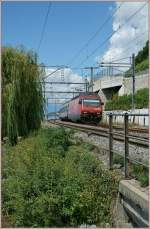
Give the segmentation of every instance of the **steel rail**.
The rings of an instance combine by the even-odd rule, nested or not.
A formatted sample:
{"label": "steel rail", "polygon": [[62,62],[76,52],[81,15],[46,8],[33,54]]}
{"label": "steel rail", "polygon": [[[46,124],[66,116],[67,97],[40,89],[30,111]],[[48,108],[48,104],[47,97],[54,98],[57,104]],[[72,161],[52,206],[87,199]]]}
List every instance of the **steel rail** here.
{"label": "steel rail", "polygon": [[[64,123],[60,121],[56,121],[55,124],[60,125],[62,125],[66,127],[70,127],[76,129],[86,132],[88,132],[88,136],[92,135],[96,135],[106,137],[108,138],[109,136],[109,131],[108,129],[104,129],[96,127],[93,128],[93,126],[85,126],[78,124],[64,122],[66,123]],[[134,136],[132,136],[130,140],[129,138],[129,143],[132,144],[145,147],[147,148],[149,145],[149,144],[148,140],[144,139]],[[124,135],[125,134],[121,133],[112,132],[114,136],[113,135],[113,139],[119,141],[124,142]],[[128,137],[130,137],[129,135]]]}
{"label": "steel rail", "polygon": [[[63,126],[75,129],[75,130],[79,130],[83,132],[87,133],[88,136],[92,135],[96,135],[101,136],[109,139],[110,142],[110,139],[118,141],[116,142],[121,142],[125,143],[125,138],[126,138],[128,142],[128,146],[129,148],[129,144],[148,148],[149,146],[149,142],[144,139],[139,138],[132,136],[131,136],[128,134],[118,133],[114,133],[112,129],[106,130],[102,129],[94,130],[90,127],[86,126],[82,126],[78,124],[62,123],[64,122],[56,121],[58,122],[54,122],[54,124]],[[112,148],[110,148],[111,144],[109,144],[108,148],[102,149],[104,150],[108,152],[109,152],[109,165],[110,169],[113,169],[113,154],[117,154],[123,157],[124,159],[125,177],[129,177],[128,170],[127,159],[128,161],[128,163],[133,163],[139,165],[143,165],[143,166],[148,168],[149,167],[147,163],[146,165],[144,162],[140,161],[134,157],[129,156],[129,154],[126,154],[124,155],[119,152],[118,152]],[[111,138],[110,137],[111,134]],[[125,162],[126,160],[126,164]],[[141,158],[140,159],[141,161]]]}
{"label": "steel rail", "polygon": [[[63,121],[64,122],[60,121],[57,120],[57,122],[69,125],[75,126],[79,126],[81,127],[82,125],[83,129],[85,127],[86,129],[86,127],[91,129],[91,130],[95,129],[93,130],[100,130],[104,132],[108,132],[108,126],[101,126],[103,125],[99,126],[92,125],[90,124],[91,125],[85,124],[74,123]],[[146,128],[142,129],[136,128],[129,128],[129,132],[136,132],[140,134],[142,133],[149,134],[148,129]],[[123,127],[113,126],[113,129],[119,130],[118,129],[122,131],[124,130]],[[135,135],[131,135],[130,133],[131,137],[136,137]],[[148,140],[148,137],[144,137],[143,135],[143,138],[147,138]],[[118,134],[117,133],[113,131],[113,133],[114,133]]]}

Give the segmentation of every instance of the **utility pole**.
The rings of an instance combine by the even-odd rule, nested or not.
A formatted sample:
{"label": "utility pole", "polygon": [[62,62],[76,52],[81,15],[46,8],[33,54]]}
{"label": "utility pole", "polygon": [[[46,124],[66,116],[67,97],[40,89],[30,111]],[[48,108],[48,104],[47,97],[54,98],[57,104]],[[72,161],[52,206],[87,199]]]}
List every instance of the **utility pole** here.
{"label": "utility pole", "polygon": [[47,110],[46,104],[47,106],[46,101],[45,89],[45,85],[46,84],[42,85],[44,88],[44,107],[45,119],[46,121],[47,116],[46,112]]}
{"label": "utility pole", "polygon": [[93,67],[91,67],[91,81],[92,91],[93,93]]}
{"label": "utility pole", "polygon": [[46,112],[47,122],[48,120],[48,114],[47,116],[48,112],[48,99],[47,97],[46,108]]}
{"label": "utility pole", "polygon": [[134,111],[135,107],[135,54],[132,54],[132,108]]}
{"label": "utility pole", "polygon": [[87,94],[88,90],[88,85],[87,74],[85,77],[85,91]]}
{"label": "utility pole", "polygon": [[93,93],[93,88],[94,76],[93,72],[95,68],[96,69],[100,67],[96,67],[90,66],[92,67],[85,67],[85,69],[90,69],[91,75],[91,81],[89,86],[91,86],[91,90]]}
{"label": "utility pole", "polygon": [[55,122],[56,120],[56,95],[55,97]]}

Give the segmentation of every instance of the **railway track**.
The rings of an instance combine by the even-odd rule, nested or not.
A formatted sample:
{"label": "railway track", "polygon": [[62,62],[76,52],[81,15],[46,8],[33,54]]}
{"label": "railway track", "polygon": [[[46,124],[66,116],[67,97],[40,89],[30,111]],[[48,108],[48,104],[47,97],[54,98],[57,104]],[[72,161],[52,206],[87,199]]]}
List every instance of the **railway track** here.
{"label": "railway track", "polygon": [[[100,124],[100,126],[97,126],[93,124],[90,124],[76,123],[66,121],[54,120],[53,121],[53,122],[66,125],[74,126],[78,126],[85,127],[83,126],[93,127],[97,129],[98,127],[101,131],[101,129],[107,129],[110,127],[106,124]],[[134,126],[130,127],[129,125],[129,131],[134,132],[144,133],[147,134],[149,133],[149,129],[146,127],[141,127],[139,128],[138,126]],[[115,125],[117,124],[113,125],[113,129],[119,130],[123,130],[123,127],[120,125]],[[50,120],[49,122],[51,122]]]}
{"label": "railway track", "polygon": [[[89,125],[85,124],[62,121],[56,120],[58,121],[52,122],[56,125],[58,125],[68,127],[85,132],[89,135],[95,134],[96,135],[108,138],[109,136],[109,129],[107,125],[103,125],[103,124],[100,126]],[[148,128],[130,127],[129,128],[129,135],[128,133],[129,139],[129,143],[140,146],[147,147],[149,146],[148,135]],[[124,132],[123,127],[119,126],[113,126],[113,135],[114,133],[113,139],[119,141],[123,142],[124,140]],[[50,120],[49,122],[51,122]]]}

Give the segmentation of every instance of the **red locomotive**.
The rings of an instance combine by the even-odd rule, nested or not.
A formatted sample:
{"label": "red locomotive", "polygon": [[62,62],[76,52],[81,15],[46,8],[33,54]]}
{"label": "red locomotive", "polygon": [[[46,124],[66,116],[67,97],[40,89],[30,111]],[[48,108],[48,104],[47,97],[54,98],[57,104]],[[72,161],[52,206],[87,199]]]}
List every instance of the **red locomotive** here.
{"label": "red locomotive", "polygon": [[66,104],[64,106],[59,112],[59,118],[62,120],[81,121],[98,123],[101,121],[102,117],[102,112],[104,103],[101,100],[98,94],[85,94],[85,95],[81,95],[76,97],[71,100]]}

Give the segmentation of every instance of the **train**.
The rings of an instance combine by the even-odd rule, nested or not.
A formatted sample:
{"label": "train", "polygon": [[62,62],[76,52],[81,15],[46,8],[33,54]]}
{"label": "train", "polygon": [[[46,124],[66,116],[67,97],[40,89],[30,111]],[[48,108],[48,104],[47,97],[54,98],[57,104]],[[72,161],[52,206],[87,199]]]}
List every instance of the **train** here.
{"label": "train", "polygon": [[63,121],[84,122],[91,122],[97,124],[101,121],[102,117],[103,107],[104,104],[101,99],[99,95],[95,94],[91,93],[93,94],[82,94],[77,96],[72,99],[62,107],[59,111],[59,119]]}

